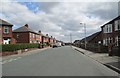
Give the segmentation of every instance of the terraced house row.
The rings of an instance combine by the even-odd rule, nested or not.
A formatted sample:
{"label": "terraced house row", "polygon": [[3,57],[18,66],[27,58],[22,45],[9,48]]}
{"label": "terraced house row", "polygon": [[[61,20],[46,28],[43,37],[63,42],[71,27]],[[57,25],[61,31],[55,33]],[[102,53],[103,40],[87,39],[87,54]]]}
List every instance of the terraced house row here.
{"label": "terraced house row", "polygon": [[0,20],[0,33],[1,31],[0,38],[0,43],[3,44],[8,44],[23,43],[37,43],[41,44],[39,43],[54,44],[56,41],[56,39],[51,36],[49,38],[48,34],[45,35],[40,32],[42,31],[35,32],[31,29],[30,29],[28,24],[26,24],[23,26],[17,29],[12,31],[12,29],[13,25],[8,22],[1,19]]}

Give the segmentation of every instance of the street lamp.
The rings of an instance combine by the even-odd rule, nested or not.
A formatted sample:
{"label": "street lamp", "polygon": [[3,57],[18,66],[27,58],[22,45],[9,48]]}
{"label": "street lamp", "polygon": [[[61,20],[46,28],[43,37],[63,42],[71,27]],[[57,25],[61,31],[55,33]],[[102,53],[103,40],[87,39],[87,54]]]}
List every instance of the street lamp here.
{"label": "street lamp", "polygon": [[85,39],[85,50],[86,48],[86,24],[85,23],[81,23],[79,24],[84,26],[84,31],[85,37],[84,41]]}

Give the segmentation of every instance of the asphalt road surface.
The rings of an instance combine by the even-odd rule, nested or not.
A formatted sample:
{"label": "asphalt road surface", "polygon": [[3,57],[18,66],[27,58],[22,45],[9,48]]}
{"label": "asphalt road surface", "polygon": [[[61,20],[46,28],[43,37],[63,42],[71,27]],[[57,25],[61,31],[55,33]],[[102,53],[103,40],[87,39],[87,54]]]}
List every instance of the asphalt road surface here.
{"label": "asphalt road surface", "polygon": [[34,54],[23,56],[15,58],[8,59],[3,61],[4,63],[2,65],[2,75],[5,76],[118,76],[118,73],[110,69],[94,60],[84,55],[79,52],[78,52],[69,46],[65,46],[65,47],[54,48],[50,48],[40,52],[37,50],[39,52],[34,53]]}

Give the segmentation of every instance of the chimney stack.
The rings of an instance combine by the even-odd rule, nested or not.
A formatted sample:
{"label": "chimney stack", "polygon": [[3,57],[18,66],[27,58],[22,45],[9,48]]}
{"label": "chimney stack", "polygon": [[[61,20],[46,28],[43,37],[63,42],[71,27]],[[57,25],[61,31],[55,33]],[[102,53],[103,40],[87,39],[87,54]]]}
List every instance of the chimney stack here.
{"label": "chimney stack", "polygon": [[26,24],[25,25],[28,29],[28,24]]}
{"label": "chimney stack", "polygon": [[39,30],[38,33],[41,34],[41,30]]}
{"label": "chimney stack", "polygon": [[45,35],[48,36],[48,34]]}

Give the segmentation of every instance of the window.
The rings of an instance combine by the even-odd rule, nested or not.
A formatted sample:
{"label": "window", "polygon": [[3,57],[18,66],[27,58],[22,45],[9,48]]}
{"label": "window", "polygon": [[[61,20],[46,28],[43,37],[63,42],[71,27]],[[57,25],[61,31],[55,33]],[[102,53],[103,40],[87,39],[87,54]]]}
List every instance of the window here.
{"label": "window", "polygon": [[108,33],[111,33],[112,31],[112,24],[109,24],[108,27]]}
{"label": "window", "polygon": [[115,31],[120,30],[120,20],[116,20],[115,23]]}
{"label": "window", "polygon": [[17,38],[19,38],[19,34],[17,34]]}
{"label": "window", "polygon": [[103,29],[103,32],[106,33],[111,33],[112,31],[112,24],[107,24],[109,25],[105,25]]}
{"label": "window", "polygon": [[35,34],[33,34],[33,38],[35,38]]}
{"label": "window", "polygon": [[110,36],[108,39],[109,44],[110,43],[112,43],[112,38]]}
{"label": "window", "polygon": [[103,39],[103,45],[105,45],[105,39]]}
{"label": "window", "polygon": [[112,38],[110,37],[103,39],[103,45],[109,46],[107,45],[110,43],[112,43]]}
{"label": "window", "polygon": [[118,46],[118,36],[116,36],[115,39],[116,46]]}
{"label": "window", "polygon": [[118,46],[119,45],[118,40],[120,40],[120,36],[116,36],[115,38],[116,46]]}
{"label": "window", "polygon": [[36,38],[39,38],[39,35],[36,35]]}
{"label": "window", "polygon": [[103,45],[106,45],[107,47],[107,39],[106,37],[103,41]]}
{"label": "window", "polygon": [[103,29],[103,31],[105,34],[107,30],[106,29],[106,24]]}
{"label": "window", "polygon": [[32,38],[32,34],[30,32],[30,38]]}
{"label": "window", "polygon": [[9,28],[6,26],[4,26],[4,33],[9,33]]}

